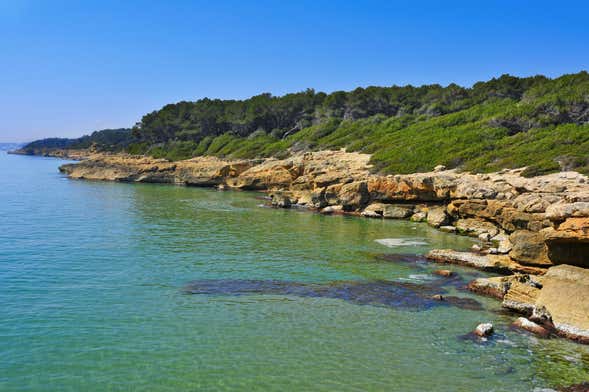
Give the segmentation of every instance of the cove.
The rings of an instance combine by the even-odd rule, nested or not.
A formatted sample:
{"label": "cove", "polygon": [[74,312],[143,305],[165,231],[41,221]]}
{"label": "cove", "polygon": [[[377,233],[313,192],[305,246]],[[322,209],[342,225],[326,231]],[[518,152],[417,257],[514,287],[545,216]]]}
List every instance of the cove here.
{"label": "cove", "polygon": [[[229,192],[151,184],[123,184],[67,180],[56,170],[63,160],[0,154],[0,204],[0,304],[0,390],[133,390],[166,391],[181,390],[348,391],[359,390],[376,391],[465,390],[523,391],[581,383],[589,378],[589,347],[558,339],[539,339],[508,327],[514,317],[501,314],[499,302],[461,290],[462,283],[485,273],[450,265],[461,281],[445,280],[432,274],[437,268],[419,256],[434,248],[466,249],[473,244],[469,238],[446,234],[419,223],[365,219],[262,208],[255,192]],[[471,331],[479,322],[493,322],[498,335],[484,345],[456,338]],[[477,309],[429,301],[429,293],[476,300]],[[407,240],[388,242],[392,247],[375,242],[382,239]],[[410,299],[408,306],[399,306],[396,300]],[[391,306],[377,302],[389,298]],[[189,288],[201,290],[186,295]]]}

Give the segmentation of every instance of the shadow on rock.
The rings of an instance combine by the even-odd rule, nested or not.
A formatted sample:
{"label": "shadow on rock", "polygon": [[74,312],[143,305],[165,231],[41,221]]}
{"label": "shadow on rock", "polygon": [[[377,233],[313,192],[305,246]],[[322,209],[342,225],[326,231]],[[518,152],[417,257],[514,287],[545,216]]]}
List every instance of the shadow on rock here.
{"label": "shadow on rock", "polygon": [[183,291],[188,294],[215,295],[224,295],[233,296],[253,294],[278,295],[284,295],[302,297],[339,299],[358,305],[366,305],[381,306],[411,310],[425,310],[440,306],[452,306],[472,310],[482,310],[481,304],[474,299],[440,295],[445,291],[435,284],[431,286],[404,282],[376,281],[348,281],[325,283],[301,283],[285,281],[267,280],[201,280],[189,283]]}

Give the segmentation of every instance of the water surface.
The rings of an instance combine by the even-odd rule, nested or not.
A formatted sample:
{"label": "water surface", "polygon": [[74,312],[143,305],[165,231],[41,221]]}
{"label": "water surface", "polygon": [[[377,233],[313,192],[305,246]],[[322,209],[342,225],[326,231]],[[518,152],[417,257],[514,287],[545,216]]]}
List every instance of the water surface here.
{"label": "water surface", "polygon": [[[467,248],[473,243],[467,238],[441,233],[422,224],[343,217],[263,208],[257,194],[146,184],[135,185],[67,180],[56,169],[64,161],[48,158],[0,155],[0,391],[181,391],[234,391],[239,390],[290,391],[527,391],[589,380],[589,348],[558,339],[541,340],[508,328],[514,316],[500,315],[497,301],[474,296],[460,289],[460,282],[443,282],[431,273],[437,267],[411,257],[436,247]],[[458,338],[486,320],[495,323],[498,335],[484,344]],[[428,298],[432,292],[473,301],[481,306],[435,303]],[[465,282],[480,273],[451,266]],[[386,253],[405,254],[396,263],[378,256]],[[385,291],[384,301],[374,294]]]}

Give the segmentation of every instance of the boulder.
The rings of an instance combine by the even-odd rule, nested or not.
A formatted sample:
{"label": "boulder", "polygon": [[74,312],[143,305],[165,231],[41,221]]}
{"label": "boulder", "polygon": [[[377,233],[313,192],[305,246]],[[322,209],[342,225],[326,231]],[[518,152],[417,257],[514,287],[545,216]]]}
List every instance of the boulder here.
{"label": "boulder", "polygon": [[362,214],[363,215],[368,214],[366,215],[376,214],[382,217],[384,211],[386,207],[387,206],[383,203],[372,203],[367,206],[364,210]]}
{"label": "boulder", "polygon": [[446,213],[446,209],[443,207],[432,207],[428,209],[427,216],[427,223],[434,227],[439,227],[448,223],[448,217]]}
{"label": "boulder", "polygon": [[471,218],[464,218],[456,221],[455,226],[459,232],[467,235],[477,237],[481,234],[486,233],[490,234],[492,236],[499,234],[499,229],[492,223],[483,220]]}
{"label": "boulder", "polygon": [[482,337],[486,337],[490,336],[494,333],[494,329],[492,324],[490,323],[482,323],[477,326],[473,332],[476,336]]}
{"label": "boulder", "polygon": [[547,249],[544,240],[544,235],[540,233],[526,230],[519,230],[510,235],[509,240],[512,244],[512,248],[508,255],[514,260],[524,265],[545,266],[549,266],[553,264],[548,257]]}
{"label": "boulder", "polygon": [[355,211],[360,209],[365,206],[368,202],[370,198],[367,188],[367,183],[364,181],[358,181],[349,183],[342,186],[339,195],[339,202],[338,204],[342,205],[345,211]]}
{"label": "boulder", "polygon": [[382,215],[374,211],[370,211],[370,210],[368,211],[363,211],[361,214],[362,216],[370,218],[382,218]]}
{"label": "boulder", "polygon": [[496,245],[497,253],[501,254],[505,254],[509,253],[512,249],[512,245],[509,239],[509,236],[503,232],[491,238],[491,241]]}
{"label": "boulder", "polygon": [[410,218],[411,221],[418,222],[422,222],[426,220],[427,218],[427,213],[422,211],[421,211],[414,213]]}
{"label": "boulder", "polygon": [[537,298],[536,307],[543,309],[549,314],[557,334],[585,343],[589,343],[589,290],[589,270],[575,266],[565,265],[559,265],[548,269],[543,278],[543,286]]}
{"label": "boulder", "polygon": [[333,206],[329,206],[322,209],[320,211],[321,214],[329,214],[340,213],[343,211],[343,207],[340,205],[337,205]]}
{"label": "boulder", "polygon": [[503,298],[509,289],[511,277],[504,277],[478,278],[472,281],[468,284],[467,288],[471,291],[478,294],[496,298],[499,299],[503,299]]}
{"label": "boulder", "polygon": [[414,205],[406,204],[385,204],[383,212],[383,217],[393,219],[404,219],[408,218],[413,215],[415,207]]}

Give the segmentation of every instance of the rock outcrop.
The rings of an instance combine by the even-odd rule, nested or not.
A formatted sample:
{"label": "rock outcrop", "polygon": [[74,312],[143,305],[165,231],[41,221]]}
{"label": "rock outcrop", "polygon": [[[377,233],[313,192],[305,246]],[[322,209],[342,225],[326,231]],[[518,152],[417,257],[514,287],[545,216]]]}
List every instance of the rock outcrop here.
{"label": "rock outcrop", "polygon": [[[504,274],[524,274],[528,279],[517,275],[475,281],[469,285],[471,290],[502,299],[505,307],[522,313],[543,327],[551,326],[557,334],[581,341],[589,341],[589,272],[583,268],[589,268],[589,181],[586,176],[573,172],[564,172],[529,178],[521,177],[522,169],[486,174],[465,173],[438,167],[433,172],[401,175],[378,175],[371,172],[370,155],[341,151],[322,151],[296,154],[286,159],[227,160],[211,157],[201,157],[175,162],[140,156],[83,153],[79,155],[82,162],[60,166],[60,170],[71,178],[133,182],[155,182],[191,186],[214,186],[229,189],[264,191],[272,195],[272,206],[283,208],[299,206],[327,213],[353,214],[378,219],[408,219],[425,222],[444,231],[476,237],[480,242],[477,252],[458,252],[451,250],[434,250],[426,256],[435,262],[459,264]],[[544,274],[542,279],[529,278]]]}
{"label": "rock outcrop", "polygon": [[[504,277],[480,278],[469,283],[468,288],[477,293],[494,297],[502,300],[502,306],[522,314],[545,330],[552,331],[558,335],[584,343],[589,343],[589,287],[589,270],[575,266],[565,265],[560,265],[549,268],[544,275],[540,276],[520,274]],[[523,329],[533,328],[532,324],[520,323]],[[538,331],[531,331],[544,333],[539,328],[533,327]]]}
{"label": "rock outcrop", "polygon": [[561,265],[549,268],[543,279],[543,283],[535,304],[536,314],[540,309],[544,318],[549,318],[558,334],[584,343],[589,343],[589,270],[583,268],[567,265]]}

